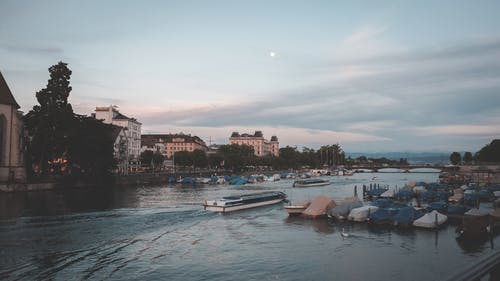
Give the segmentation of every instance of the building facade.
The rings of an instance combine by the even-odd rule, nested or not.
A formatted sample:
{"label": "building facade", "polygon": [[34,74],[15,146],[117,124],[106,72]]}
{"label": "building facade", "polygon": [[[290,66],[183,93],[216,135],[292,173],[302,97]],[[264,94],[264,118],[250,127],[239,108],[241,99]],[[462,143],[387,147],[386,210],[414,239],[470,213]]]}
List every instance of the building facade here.
{"label": "building facade", "polygon": [[237,132],[233,132],[230,138],[230,144],[245,145],[250,146],[254,148],[254,154],[259,157],[267,155],[279,156],[279,144],[277,136],[272,136],[270,141],[264,138],[261,131],[254,131],[256,132],[252,135],[245,133],[241,134],[241,135]]}
{"label": "building facade", "polygon": [[1,73],[0,74],[0,182],[7,183],[19,183],[26,182],[26,172],[23,159],[23,131],[22,112],[18,111],[20,107],[17,103]]}
{"label": "building facade", "polygon": [[120,126],[112,125],[110,132],[109,132],[111,137],[114,141],[113,147],[114,157],[116,161],[117,165],[116,169],[116,173],[121,174],[128,174],[129,168],[128,142],[128,139],[125,128]]}
{"label": "building facade", "polygon": [[204,151],[206,153],[208,150],[206,143],[200,138],[196,136],[187,135],[180,133],[182,134],[152,134],[142,135],[142,146],[141,151],[150,150],[156,151],[160,151],[165,157],[170,158],[177,152],[184,151],[192,152],[197,149]]}
{"label": "building facade", "polygon": [[109,106],[105,107],[96,107],[94,117],[99,120],[102,120],[104,123],[111,124],[124,128],[125,133],[127,140],[126,139],[127,151],[127,155],[131,169],[137,169],[138,167],[141,148],[141,123],[134,118],[130,118],[120,113],[115,106]]}

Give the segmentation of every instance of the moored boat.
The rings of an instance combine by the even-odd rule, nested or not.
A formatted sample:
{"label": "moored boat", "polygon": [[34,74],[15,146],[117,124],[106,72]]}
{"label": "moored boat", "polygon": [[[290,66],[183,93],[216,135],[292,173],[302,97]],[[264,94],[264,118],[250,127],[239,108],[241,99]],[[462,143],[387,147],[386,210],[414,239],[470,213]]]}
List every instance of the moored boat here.
{"label": "moored boat", "polygon": [[293,186],[294,187],[302,187],[319,186],[323,186],[331,184],[329,180],[315,178],[311,178],[309,179],[303,179],[294,181]]}
{"label": "moored boat", "polygon": [[247,194],[235,195],[231,196],[227,196],[217,200],[205,200],[203,205],[205,210],[213,211],[222,213],[240,210],[269,205],[279,203],[286,199],[286,194],[282,192],[268,191],[270,192],[266,192]]}
{"label": "moored boat", "polygon": [[428,228],[436,228],[443,224],[447,221],[447,216],[442,214],[435,210],[431,212],[426,214],[413,222],[413,225],[417,227]]}
{"label": "moored boat", "polygon": [[302,214],[302,212],[306,210],[307,208],[311,203],[311,201],[310,200],[307,200],[303,201],[295,202],[290,205],[285,206],[286,211],[288,212],[289,216],[296,216]]}

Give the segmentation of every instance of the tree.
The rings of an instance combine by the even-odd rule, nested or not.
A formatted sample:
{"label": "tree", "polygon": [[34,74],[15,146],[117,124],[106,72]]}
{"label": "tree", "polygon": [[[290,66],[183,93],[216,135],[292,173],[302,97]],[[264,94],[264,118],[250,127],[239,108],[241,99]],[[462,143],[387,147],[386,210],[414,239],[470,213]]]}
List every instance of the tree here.
{"label": "tree", "polygon": [[41,176],[57,174],[62,174],[66,176],[77,177],[94,182],[105,181],[116,164],[113,154],[115,141],[112,134],[112,126],[94,118],[74,114],[70,103],[68,103],[68,98],[72,88],[69,81],[72,73],[64,62],[49,67],[50,77],[46,87],[35,94],[39,103],[25,115],[23,120],[26,128],[27,139],[26,140],[28,173]]}
{"label": "tree", "polygon": [[296,147],[286,146],[287,147],[280,148],[279,153],[280,157],[278,162],[279,164],[279,168],[285,169],[292,168],[298,168],[301,166],[300,159],[300,153],[297,149]]}
{"label": "tree", "polygon": [[153,155],[152,156],[152,161],[155,167],[157,168],[162,166],[165,159],[165,156],[158,151],[155,151]]}
{"label": "tree", "polygon": [[140,160],[142,164],[148,167],[152,167],[151,166],[153,162],[153,158],[154,152],[150,150],[144,150],[140,155]]}
{"label": "tree", "polygon": [[179,152],[175,152],[174,157],[175,165],[181,166],[184,167],[192,166],[193,164],[192,154],[187,151],[177,151]]}
{"label": "tree", "polygon": [[29,165],[34,167],[39,174],[44,175],[50,173],[52,169],[51,164],[66,158],[69,142],[69,130],[72,126],[74,117],[72,108],[68,101],[69,95],[72,89],[69,85],[69,80],[72,73],[68,68],[66,63],[61,62],[49,68],[50,78],[45,88],[36,93],[36,97],[39,104],[35,106],[24,116],[24,121],[29,139],[28,148],[29,155],[27,160]]}
{"label": "tree", "polygon": [[221,145],[219,148],[218,154],[221,155],[224,162],[224,167],[230,169],[234,171],[240,171],[242,170],[251,163],[254,157],[254,150],[252,146],[232,144],[230,145]]}
{"label": "tree", "polygon": [[224,159],[222,155],[220,153],[217,153],[213,154],[209,154],[207,158],[208,164],[210,168],[219,168],[222,164]]}
{"label": "tree", "polygon": [[450,158],[450,162],[454,165],[458,165],[461,161],[461,157],[460,153],[456,152],[452,152],[454,153],[451,153]]}
{"label": "tree", "polygon": [[332,151],[332,161],[331,163],[335,166],[341,165],[344,158],[345,158],[344,153],[341,148],[341,147],[338,143],[330,146]]}
{"label": "tree", "polygon": [[470,152],[465,152],[463,156],[463,160],[466,164],[470,164],[472,162],[473,158],[472,153]]}
{"label": "tree", "polygon": [[195,167],[202,168],[207,167],[208,162],[206,154],[204,151],[199,149],[195,149],[192,153],[193,164]]}
{"label": "tree", "polygon": [[491,142],[491,143],[486,145],[478,151],[475,155],[476,160],[483,162],[500,162],[500,139],[496,139]]}
{"label": "tree", "polygon": [[72,121],[72,125],[71,129],[67,131],[69,143],[67,150],[66,158],[68,162],[71,173],[81,175],[86,180],[94,182],[101,182],[107,180],[116,164],[114,157],[114,141],[112,133],[112,125],[103,123],[102,121],[87,116],[75,115]]}

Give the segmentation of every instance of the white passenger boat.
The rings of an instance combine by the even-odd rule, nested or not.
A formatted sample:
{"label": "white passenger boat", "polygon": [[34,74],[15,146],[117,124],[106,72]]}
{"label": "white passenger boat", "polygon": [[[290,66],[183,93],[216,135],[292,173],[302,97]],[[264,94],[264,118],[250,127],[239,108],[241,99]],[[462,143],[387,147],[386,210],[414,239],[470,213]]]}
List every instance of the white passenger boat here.
{"label": "white passenger boat", "polygon": [[329,180],[314,178],[312,178],[310,179],[297,180],[293,183],[293,187],[301,187],[320,186],[329,185],[330,183],[330,181]]}
{"label": "white passenger boat", "polygon": [[217,200],[205,200],[203,205],[205,210],[226,213],[224,212],[229,212],[246,209],[263,206],[279,203],[286,199],[286,194],[282,192],[269,191],[271,192],[265,192],[249,194],[228,196],[222,198]]}

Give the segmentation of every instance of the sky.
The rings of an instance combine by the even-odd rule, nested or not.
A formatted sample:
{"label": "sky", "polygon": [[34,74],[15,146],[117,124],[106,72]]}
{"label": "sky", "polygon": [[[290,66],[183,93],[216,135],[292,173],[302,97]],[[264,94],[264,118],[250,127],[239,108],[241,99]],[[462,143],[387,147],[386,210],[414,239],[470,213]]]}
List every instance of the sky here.
{"label": "sky", "polygon": [[225,144],[233,131],[252,133],[260,129],[266,138],[277,135],[281,145],[317,148],[321,145],[339,143],[347,152],[436,151],[476,151],[500,134],[500,1],[252,1],[96,1],[48,0],[42,1],[0,0],[0,69],[22,110],[27,113],[37,103],[35,93],[46,86],[49,66],[64,60],[72,71],[70,101],[75,112],[88,115],[98,106],[117,105],[121,113],[141,121],[143,133],[188,133],[199,136],[207,142]]}

